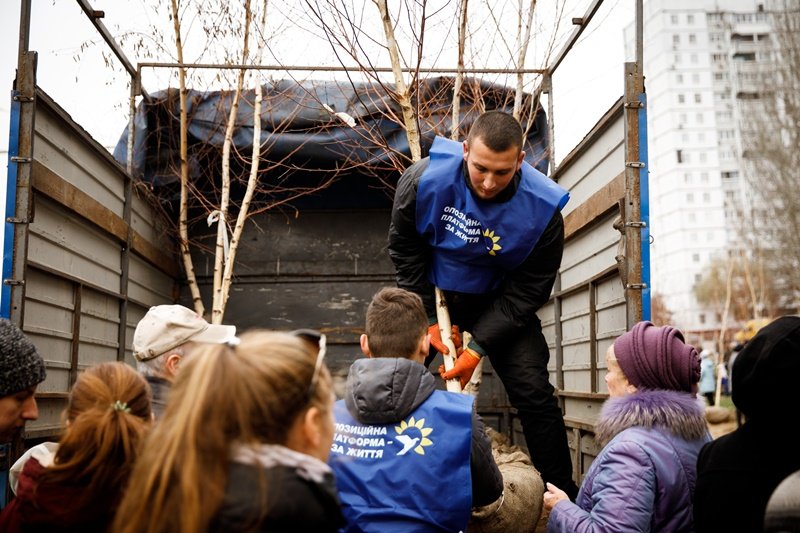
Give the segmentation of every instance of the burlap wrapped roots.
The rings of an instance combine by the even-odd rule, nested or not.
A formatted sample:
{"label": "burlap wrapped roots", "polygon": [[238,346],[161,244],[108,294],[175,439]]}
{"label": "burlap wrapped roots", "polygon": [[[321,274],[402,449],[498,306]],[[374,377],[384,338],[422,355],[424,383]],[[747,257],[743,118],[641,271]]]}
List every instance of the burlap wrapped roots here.
{"label": "burlap wrapped roots", "polygon": [[734,419],[734,414],[733,410],[725,407],[717,406],[706,407],[705,416],[708,423],[714,424],[718,424],[730,421]]}
{"label": "burlap wrapped roots", "polygon": [[468,527],[469,533],[529,533],[534,531],[542,511],[543,495],[545,491],[543,480],[527,455],[517,446],[510,446],[506,437],[487,427],[487,433],[491,439],[493,456],[503,477],[504,489],[503,495],[498,501],[486,506],[474,509]]}

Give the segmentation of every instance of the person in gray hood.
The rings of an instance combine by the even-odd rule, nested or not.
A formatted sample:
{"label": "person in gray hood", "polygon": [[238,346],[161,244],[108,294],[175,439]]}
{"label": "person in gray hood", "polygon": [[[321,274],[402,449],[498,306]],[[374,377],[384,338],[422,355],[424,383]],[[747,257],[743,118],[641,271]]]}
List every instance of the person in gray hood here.
{"label": "person in gray hood", "polygon": [[491,454],[491,447],[482,422],[473,409],[471,396],[436,390],[435,379],[422,363],[428,352],[429,341],[427,316],[419,296],[403,289],[384,288],[375,295],[367,310],[366,333],[361,338],[361,349],[368,358],[355,361],[348,374],[345,398],[334,405],[335,433],[330,458],[347,523],[346,531],[383,531],[387,530],[450,531],[466,530],[471,508],[490,504],[502,496],[503,486],[502,476]]}

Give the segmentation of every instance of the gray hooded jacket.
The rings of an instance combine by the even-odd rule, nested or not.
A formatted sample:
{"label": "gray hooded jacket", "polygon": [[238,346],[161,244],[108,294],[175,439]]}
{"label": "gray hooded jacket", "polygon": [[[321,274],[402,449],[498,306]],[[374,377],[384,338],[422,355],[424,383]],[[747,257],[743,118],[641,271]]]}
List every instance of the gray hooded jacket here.
{"label": "gray hooded jacket", "polygon": [[[383,358],[359,359],[352,364],[347,380],[345,398],[345,405],[352,416],[364,424],[387,424],[401,421],[427,399],[436,389],[434,376],[422,365],[406,358]],[[472,503],[474,507],[483,506],[493,502],[501,496],[503,488],[502,476],[491,454],[491,446],[485,431],[483,422],[477,414],[473,412],[470,462],[472,485]]]}

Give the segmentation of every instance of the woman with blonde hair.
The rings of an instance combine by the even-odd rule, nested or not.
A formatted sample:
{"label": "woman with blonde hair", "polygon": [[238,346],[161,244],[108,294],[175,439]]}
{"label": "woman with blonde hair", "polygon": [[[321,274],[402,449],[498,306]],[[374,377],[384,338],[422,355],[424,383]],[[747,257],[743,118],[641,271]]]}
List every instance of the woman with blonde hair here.
{"label": "woman with blonde hair", "polygon": [[[108,530],[135,461],[139,446],[152,422],[150,393],[147,383],[132,367],[118,361],[90,367],[79,376],[70,393],[67,408],[63,415],[65,426],[59,442],[37,446],[19,460],[12,469],[12,487],[16,489],[16,497],[0,515],[0,532],[31,531],[67,531],[100,532]],[[21,467],[17,482],[13,473]]]}
{"label": "woman with blonde hair", "polygon": [[177,376],[163,417],[148,439],[114,523],[114,530],[121,533],[145,532],[264,531],[337,531],[343,522],[331,470],[326,463],[333,437],[333,394],[330,376],[324,365],[324,337],[306,330],[297,334],[257,331],[243,335],[236,346],[210,345],[198,351]]}

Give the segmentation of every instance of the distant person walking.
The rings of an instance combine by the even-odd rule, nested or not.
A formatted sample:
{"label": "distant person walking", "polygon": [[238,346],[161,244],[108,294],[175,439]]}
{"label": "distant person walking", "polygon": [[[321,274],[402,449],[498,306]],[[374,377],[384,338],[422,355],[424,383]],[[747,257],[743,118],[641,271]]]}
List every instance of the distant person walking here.
{"label": "distant person walking", "polygon": [[705,399],[708,406],[713,406],[715,403],[716,379],[714,370],[715,370],[714,358],[712,352],[707,350],[703,350],[700,355],[701,359],[701,370],[699,386],[699,391]]}

